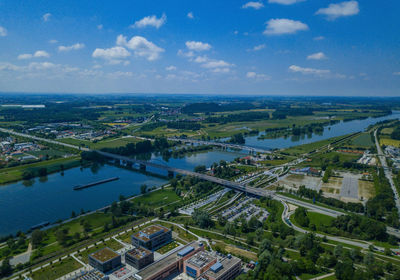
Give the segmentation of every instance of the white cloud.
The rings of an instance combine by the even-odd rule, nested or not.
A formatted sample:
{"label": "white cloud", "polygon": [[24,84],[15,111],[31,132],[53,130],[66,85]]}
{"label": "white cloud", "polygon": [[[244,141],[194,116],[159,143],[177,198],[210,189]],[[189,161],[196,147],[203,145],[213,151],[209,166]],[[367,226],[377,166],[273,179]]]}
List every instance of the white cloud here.
{"label": "white cloud", "polygon": [[266,80],[270,80],[270,77],[267,75],[254,72],[247,72],[246,75],[246,77],[251,79]]}
{"label": "white cloud", "polygon": [[171,65],[165,68],[167,71],[175,71],[177,69],[176,66]]}
{"label": "white cloud", "polygon": [[188,18],[190,19],[194,19],[194,15],[193,12],[189,12],[187,15]]}
{"label": "white cloud", "polygon": [[251,1],[249,2],[248,2],[242,6],[243,9],[252,8],[257,10],[263,8],[264,6],[265,5],[261,2],[257,2]]}
{"label": "white cloud", "polygon": [[97,58],[101,58],[107,61],[111,64],[118,64],[124,61],[124,59],[130,56],[131,54],[123,47],[118,46],[107,49],[96,48],[94,52],[92,53],[92,57]]}
{"label": "white cloud", "polygon": [[265,24],[267,24],[266,28],[264,32],[265,35],[273,35],[290,34],[294,34],[298,32],[299,31],[305,31],[309,29],[309,27],[305,24],[299,21],[292,20],[288,19],[271,19]]}
{"label": "white cloud", "polygon": [[322,52],[317,52],[319,53],[315,53],[308,56],[307,57],[308,60],[320,60],[327,59],[327,56]]}
{"label": "white cloud", "polygon": [[1,26],[0,27],[0,37],[4,37],[7,36],[7,32],[8,33],[6,28],[5,28]]}
{"label": "white cloud", "polygon": [[177,55],[184,57],[186,57],[191,58],[195,56],[194,52],[192,51],[185,52],[182,50],[178,50]]}
{"label": "white cloud", "polygon": [[184,44],[186,44],[186,46],[189,50],[198,51],[207,51],[211,49],[211,45],[207,43],[192,41],[188,41]]}
{"label": "white cloud", "polygon": [[27,54],[29,53],[23,54],[21,54],[16,57],[20,60],[30,59],[33,58],[50,57],[50,56],[47,52],[42,50],[38,50],[33,54]]}
{"label": "white cloud", "polygon": [[41,63],[35,62],[31,62],[28,66],[29,69],[32,70],[46,70],[51,69],[57,67],[57,65],[53,63],[49,62],[39,62]]}
{"label": "white cloud", "polygon": [[261,45],[257,45],[250,49],[247,50],[249,51],[259,51],[265,48],[267,46],[264,44],[259,44]]}
{"label": "white cloud", "polygon": [[113,78],[119,78],[132,77],[134,74],[131,72],[115,71],[117,72],[112,72],[107,74],[108,77]]}
{"label": "white cloud", "polygon": [[291,5],[296,3],[306,1],[304,0],[270,0],[267,2],[272,3],[273,3],[285,5]]}
{"label": "white cloud", "polygon": [[340,17],[356,15],[359,13],[359,6],[357,1],[346,1],[339,3],[335,4],[331,4],[326,8],[322,8],[317,11],[316,14],[324,15],[328,17],[328,19],[334,20],[335,19]]}
{"label": "white cloud", "polygon": [[34,56],[31,54],[21,54],[16,57],[20,60],[30,59]]}
{"label": "white cloud", "polygon": [[209,58],[206,56],[200,56],[196,57],[193,61],[197,63],[203,63],[209,61]]}
{"label": "white cloud", "polygon": [[50,19],[52,15],[51,13],[47,13],[43,15],[42,18],[44,22],[48,22]]}
{"label": "white cloud", "polygon": [[313,75],[320,76],[330,74],[330,70],[325,70],[310,68],[304,68],[296,65],[292,65],[288,68],[291,72],[300,73],[306,75]]}
{"label": "white cloud", "polygon": [[151,26],[157,28],[157,29],[164,25],[167,19],[166,15],[164,14],[160,17],[162,18],[158,18],[154,15],[145,17],[144,18],[140,20],[135,22],[131,27],[136,28],[145,28],[143,27]]}
{"label": "white cloud", "polygon": [[104,29],[103,28],[103,24],[99,24],[98,26],[97,24],[97,29],[100,30]]}
{"label": "white cloud", "polygon": [[228,73],[230,72],[230,68],[226,67],[222,68],[215,68],[211,70],[211,72],[216,73]]}
{"label": "white cloud", "polygon": [[398,76],[400,76],[400,72],[394,72],[393,75]]}
{"label": "white cloud", "polygon": [[42,50],[39,50],[35,52],[33,56],[37,58],[40,57],[50,57],[50,56],[47,52]]}
{"label": "white cloud", "polygon": [[233,66],[234,65],[230,64],[229,63],[222,60],[210,60],[201,65],[203,66],[201,67],[208,68],[225,68]]}
{"label": "white cloud", "polygon": [[318,41],[324,40],[326,38],[323,36],[316,36],[318,37],[314,37],[313,40]]}
{"label": "white cloud", "polygon": [[75,44],[74,44],[70,46],[60,46],[58,47],[58,51],[63,52],[65,52],[73,50],[78,50],[83,48],[86,46],[82,43],[77,43]]}
{"label": "white cloud", "polygon": [[126,37],[122,35],[117,36],[117,45],[124,46],[134,51],[135,56],[144,57],[149,61],[153,61],[159,58],[161,53],[165,51],[165,50],[157,46],[153,43],[149,41],[145,38],[140,36],[136,36],[132,37],[128,42]]}
{"label": "white cloud", "polygon": [[48,41],[49,43],[53,44],[58,43],[58,40],[54,39],[52,39]]}

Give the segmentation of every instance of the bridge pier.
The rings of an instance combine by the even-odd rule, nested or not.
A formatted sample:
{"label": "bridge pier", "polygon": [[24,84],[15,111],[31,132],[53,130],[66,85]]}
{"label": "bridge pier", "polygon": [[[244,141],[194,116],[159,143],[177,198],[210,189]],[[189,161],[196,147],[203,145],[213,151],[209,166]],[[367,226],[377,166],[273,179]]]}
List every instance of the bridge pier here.
{"label": "bridge pier", "polygon": [[146,165],[142,164],[140,164],[140,170],[142,171],[146,171]]}
{"label": "bridge pier", "polygon": [[168,171],[168,176],[169,178],[173,178],[174,176],[174,172],[172,171]]}

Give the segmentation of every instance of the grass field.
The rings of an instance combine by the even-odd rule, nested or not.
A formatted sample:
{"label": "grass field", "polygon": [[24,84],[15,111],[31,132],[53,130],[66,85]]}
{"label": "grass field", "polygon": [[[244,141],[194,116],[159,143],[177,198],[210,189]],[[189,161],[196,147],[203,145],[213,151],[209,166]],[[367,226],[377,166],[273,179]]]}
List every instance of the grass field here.
{"label": "grass field", "polygon": [[15,167],[0,169],[0,184],[4,184],[17,181],[22,180],[22,175],[25,170],[32,170],[34,171],[38,169],[43,167],[47,168],[48,174],[60,171],[61,170],[60,166],[63,165],[65,169],[75,167],[80,165],[80,157],[73,157],[69,158],[63,158],[45,161],[38,162],[36,163],[17,166]]}
{"label": "grass field", "polygon": [[390,135],[394,130],[394,127],[387,127],[389,128],[384,128],[379,132],[382,134]]}
{"label": "grass field", "polygon": [[86,140],[82,140],[71,138],[67,138],[61,139],[58,141],[65,143],[78,146],[84,146],[93,149],[112,148],[124,146],[128,144],[129,143],[135,143],[141,140],[139,140],[133,137],[126,137],[122,138],[108,139],[94,143],[90,141]]}
{"label": "grass field", "polygon": [[75,261],[72,257],[68,257],[60,262],[58,262],[52,265],[46,267],[33,273],[30,275],[33,280],[50,280],[57,279],[62,276],[69,273],[74,271],[82,267],[82,266],[79,262]]}
{"label": "grass field", "polygon": [[315,142],[308,144],[301,145],[293,147],[283,150],[284,153],[287,153],[293,155],[297,155],[311,152],[312,151],[318,149],[331,143],[335,141],[345,137],[346,135],[343,136],[335,137],[320,141]]}
{"label": "grass field", "polygon": [[329,216],[314,212],[310,212],[310,210],[307,214],[309,218],[310,222],[310,224],[312,224],[316,225],[317,228],[321,226],[330,226],[332,221],[334,220],[334,218]]}
{"label": "grass field", "polygon": [[353,138],[352,143],[352,145],[363,147],[367,148],[373,146],[374,144],[369,133],[363,133],[357,136],[358,137]]}
{"label": "grass field", "polygon": [[156,208],[161,206],[175,202],[180,200],[181,198],[170,188],[165,188],[152,192],[148,193],[144,195],[133,199],[133,202],[139,202],[143,204],[146,204],[147,206]]}

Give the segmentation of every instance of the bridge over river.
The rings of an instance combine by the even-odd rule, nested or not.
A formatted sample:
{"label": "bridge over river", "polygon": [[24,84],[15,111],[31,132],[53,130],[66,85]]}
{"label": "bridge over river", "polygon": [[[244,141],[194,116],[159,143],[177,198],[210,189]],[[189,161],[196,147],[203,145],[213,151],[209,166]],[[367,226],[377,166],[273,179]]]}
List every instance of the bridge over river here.
{"label": "bridge over river", "polygon": [[270,191],[265,190],[256,188],[248,187],[239,183],[211,176],[204,174],[182,169],[147,161],[135,159],[128,157],[105,152],[96,150],[97,153],[105,157],[130,163],[134,164],[139,165],[141,169],[145,169],[147,166],[167,171],[170,174],[178,173],[183,175],[195,177],[204,180],[219,184],[228,188],[254,195],[259,197],[273,195]]}
{"label": "bridge over river", "polygon": [[260,153],[271,153],[271,150],[258,148],[242,145],[228,143],[212,141],[208,141],[192,139],[172,138],[168,138],[168,140],[173,141],[177,141],[184,143],[189,143],[202,145],[206,145],[219,146],[219,147],[235,149],[242,150],[246,150],[251,152]]}

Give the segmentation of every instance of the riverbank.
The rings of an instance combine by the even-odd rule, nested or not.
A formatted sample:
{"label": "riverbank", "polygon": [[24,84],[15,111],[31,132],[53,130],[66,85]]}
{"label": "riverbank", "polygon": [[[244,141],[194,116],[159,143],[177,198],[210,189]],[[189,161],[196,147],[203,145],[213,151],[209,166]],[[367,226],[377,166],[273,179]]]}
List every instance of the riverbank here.
{"label": "riverbank", "polygon": [[[0,185],[3,185],[11,183],[20,181],[24,179],[23,175],[25,171],[31,171],[34,175],[41,168],[46,168],[47,172],[47,175],[70,169],[81,165],[81,156],[72,156],[74,157],[62,158],[38,162],[30,164],[22,165],[17,166],[8,168],[0,169]],[[34,176],[35,178],[40,176]]]}

